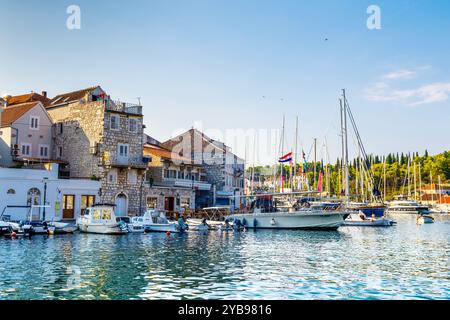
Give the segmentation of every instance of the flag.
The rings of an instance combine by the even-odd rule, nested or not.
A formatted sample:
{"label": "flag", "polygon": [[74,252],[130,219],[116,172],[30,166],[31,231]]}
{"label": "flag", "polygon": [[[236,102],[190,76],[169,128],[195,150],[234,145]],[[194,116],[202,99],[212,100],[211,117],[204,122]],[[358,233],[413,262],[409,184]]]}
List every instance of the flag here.
{"label": "flag", "polygon": [[322,185],[323,175],[322,170],[319,174],[319,178],[318,182],[317,191],[321,193],[322,191]]}
{"label": "flag", "polygon": [[278,162],[281,163],[293,162],[292,161],[292,152],[290,152],[279,158]]}

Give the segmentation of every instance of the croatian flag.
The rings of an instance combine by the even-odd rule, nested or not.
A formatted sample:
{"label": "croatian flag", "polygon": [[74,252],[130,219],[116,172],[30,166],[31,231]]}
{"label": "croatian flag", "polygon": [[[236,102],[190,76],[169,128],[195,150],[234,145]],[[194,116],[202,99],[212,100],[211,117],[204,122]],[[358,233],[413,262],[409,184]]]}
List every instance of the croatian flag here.
{"label": "croatian flag", "polygon": [[292,163],[292,152],[289,153],[279,158],[279,163],[285,163],[289,162]]}

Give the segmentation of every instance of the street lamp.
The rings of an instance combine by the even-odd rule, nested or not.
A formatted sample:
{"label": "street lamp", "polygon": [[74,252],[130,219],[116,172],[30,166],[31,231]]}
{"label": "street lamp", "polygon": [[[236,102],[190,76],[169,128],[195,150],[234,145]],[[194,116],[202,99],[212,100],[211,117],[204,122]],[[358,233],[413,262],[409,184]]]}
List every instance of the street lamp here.
{"label": "street lamp", "polygon": [[43,216],[43,221],[45,221],[46,215],[46,200],[47,190],[47,186],[48,178],[46,177],[43,178],[44,188],[44,199]]}

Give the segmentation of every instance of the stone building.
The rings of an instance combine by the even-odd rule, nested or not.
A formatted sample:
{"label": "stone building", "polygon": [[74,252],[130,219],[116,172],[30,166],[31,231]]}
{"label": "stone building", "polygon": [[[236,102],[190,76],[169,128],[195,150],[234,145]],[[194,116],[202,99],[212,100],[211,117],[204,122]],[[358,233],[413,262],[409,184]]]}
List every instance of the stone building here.
{"label": "stone building", "polygon": [[161,146],[161,143],[146,135],[146,143],[144,146],[144,155],[151,157],[152,161],[149,164],[149,169],[147,172],[147,187],[145,191],[147,207],[161,209],[171,212],[190,211],[205,207],[206,203],[201,202],[202,195],[206,196],[210,193],[211,185],[206,180],[206,175],[201,165],[190,164],[190,159],[174,154],[169,150]]}
{"label": "stone building", "polygon": [[245,165],[244,160],[232,153],[231,149],[222,142],[217,141],[208,137],[197,129],[191,129],[186,132],[163,143],[162,146],[173,153],[189,159],[188,163],[202,166],[205,173],[205,180],[213,186],[205,202],[209,206],[226,206],[230,205],[233,208],[240,208],[244,203],[244,194],[245,188],[244,181]]}
{"label": "stone building", "polygon": [[116,204],[116,215],[135,215],[143,213],[145,207],[143,195],[145,173],[147,166],[148,159],[143,157],[143,122],[142,107],[139,105],[113,101],[100,86],[85,89],[58,95],[51,100],[46,107],[47,111],[54,123],[54,157],[67,163],[66,170],[67,177],[81,179],[89,179],[101,181],[100,202]]}

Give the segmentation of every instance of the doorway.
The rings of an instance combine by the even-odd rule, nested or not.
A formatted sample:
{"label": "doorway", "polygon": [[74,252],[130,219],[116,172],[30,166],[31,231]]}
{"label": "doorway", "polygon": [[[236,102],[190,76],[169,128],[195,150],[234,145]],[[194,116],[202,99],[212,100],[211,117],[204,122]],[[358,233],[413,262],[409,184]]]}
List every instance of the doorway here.
{"label": "doorway", "polygon": [[75,196],[73,195],[64,195],[63,198],[63,219],[74,219],[74,204]]}
{"label": "doorway", "polygon": [[165,197],[165,210],[168,212],[173,212],[174,210],[174,197]]}
{"label": "doorway", "polygon": [[127,196],[123,193],[119,193],[121,194],[117,195],[115,203],[116,205],[116,213],[115,211],[116,216],[126,216],[128,215],[127,206]]}

